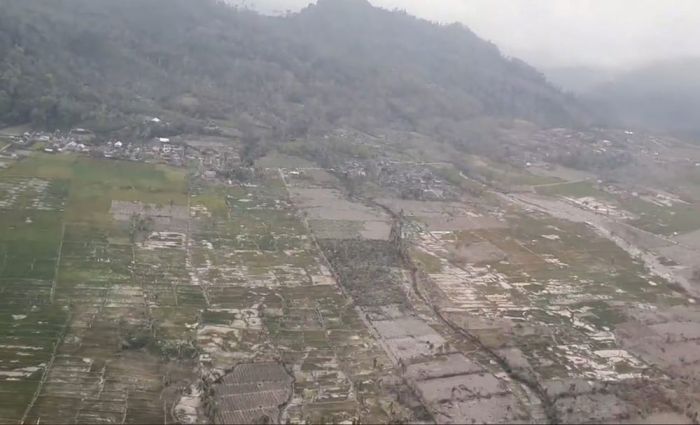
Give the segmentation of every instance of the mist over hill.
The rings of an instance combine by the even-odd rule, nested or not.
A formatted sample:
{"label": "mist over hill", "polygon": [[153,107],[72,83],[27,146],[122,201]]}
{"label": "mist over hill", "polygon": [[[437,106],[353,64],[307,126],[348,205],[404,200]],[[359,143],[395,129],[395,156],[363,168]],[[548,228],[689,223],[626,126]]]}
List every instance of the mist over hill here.
{"label": "mist over hill", "polygon": [[435,133],[446,139],[463,139],[463,129],[482,117],[521,118],[547,126],[576,125],[584,116],[574,99],[548,84],[543,75],[520,60],[505,58],[497,48],[461,25],[440,26],[402,13],[375,8],[363,0],[320,0],[318,4],[286,17],[264,16],[211,0],[26,0],[3,3],[0,27],[0,122],[7,124],[29,123],[48,129],[85,125],[106,133],[127,127],[149,115],[164,115],[182,127],[197,126],[209,119],[244,119],[287,138],[349,125],[361,129],[393,128]]}
{"label": "mist over hill", "polygon": [[567,66],[563,67],[546,68],[542,70],[549,82],[556,87],[564,91],[577,95],[586,93],[604,83],[611,81],[617,74],[614,70],[585,66]]}
{"label": "mist over hill", "polygon": [[619,74],[607,82],[597,85],[583,94],[586,99],[601,106],[601,113],[615,119],[612,123],[661,132],[666,132],[700,140],[700,58],[687,58],[671,61],[657,62]]}
{"label": "mist over hill", "polygon": [[700,139],[700,58],[684,58],[675,60],[658,61],[625,69],[606,69],[591,67],[564,67],[544,70],[548,80],[556,87],[574,94],[594,112],[596,123],[607,126],[637,128],[662,133],[667,133],[690,139]]}

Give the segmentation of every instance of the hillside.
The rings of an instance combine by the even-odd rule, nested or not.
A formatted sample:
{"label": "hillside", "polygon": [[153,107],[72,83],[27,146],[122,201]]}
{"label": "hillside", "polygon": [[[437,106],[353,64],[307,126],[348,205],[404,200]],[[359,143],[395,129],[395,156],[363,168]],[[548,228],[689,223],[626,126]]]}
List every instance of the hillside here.
{"label": "hillside", "polygon": [[503,58],[498,49],[460,25],[440,26],[400,13],[375,8],[363,0],[322,0],[297,14],[271,18],[209,0],[30,0],[4,3],[0,21],[0,123],[9,124],[31,122],[35,127],[60,128],[81,124],[105,133],[132,126],[148,115],[163,115],[181,127],[200,126],[208,119],[247,121],[289,137],[349,125],[362,129],[394,128],[432,132],[438,130],[441,137],[459,141],[464,127],[478,117],[523,118],[544,125],[572,125],[583,116],[573,100],[549,85],[540,73],[519,60]]}

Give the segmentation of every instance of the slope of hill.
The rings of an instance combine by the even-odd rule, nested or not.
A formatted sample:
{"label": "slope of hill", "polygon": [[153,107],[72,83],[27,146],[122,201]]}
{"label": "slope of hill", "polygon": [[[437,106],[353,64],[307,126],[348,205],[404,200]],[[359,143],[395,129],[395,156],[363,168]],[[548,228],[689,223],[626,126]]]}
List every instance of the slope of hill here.
{"label": "slope of hill", "polygon": [[601,112],[608,117],[605,121],[610,122],[610,116],[619,123],[631,127],[636,127],[654,131],[665,132],[692,138],[700,138],[700,73],[700,57],[672,61],[658,62],[618,75],[609,82],[598,85],[585,94],[585,98],[601,106]]}
{"label": "slope of hill", "polygon": [[120,128],[147,114],[172,114],[183,121],[246,116],[265,127],[277,129],[292,137],[320,129],[348,125],[366,129],[388,127],[428,131],[437,127],[458,139],[460,124],[481,116],[528,119],[545,125],[570,125],[582,116],[574,101],[549,85],[540,73],[519,60],[504,58],[495,47],[461,26],[440,26],[399,13],[375,8],[363,0],[323,0],[297,14],[284,17],[268,17],[230,7],[213,0],[28,0],[4,3],[0,21],[0,121],[9,124],[28,122],[47,128],[66,127],[81,123],[105,132]]}

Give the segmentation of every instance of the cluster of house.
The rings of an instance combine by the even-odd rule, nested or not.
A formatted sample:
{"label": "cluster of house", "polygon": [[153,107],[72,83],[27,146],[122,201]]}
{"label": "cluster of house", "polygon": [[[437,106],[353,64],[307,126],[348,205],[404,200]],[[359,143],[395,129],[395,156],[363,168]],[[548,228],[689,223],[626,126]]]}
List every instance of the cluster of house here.
{"label": "cluster of house", "polygon": [[[93,131],[82,128],[75,128],[69,131],[58,131],[51,132],[33,131],[18,135],[6,135],[2,137],[12,142],[3,149],[2,155],[10,158],[29,154],[30,150],[39,150],[49,154],[72,153],[79,153],[101,158],[158,163],[181,167],[188,163],[198,162],[204,178],[230,180],[241,163],[237,146],[227,143],[223,144],[219,142],[214,144],[201,140],[194,140],[188,143],[183,137],[153,137],[147,140],[134,142],[114,138],[110,140],[99,140]],[[144,124],[157,127],[162,125],[161,118],[144,118]]]}
{"label": "cluster of house", "polygon": [[92,131],[81,128],[76,128],[66,132],[58,130],[52,133],[42,132],[26,132],[19,136],[16,136],[11,139],[14,144],[19,147],[26,147],[38,145],[47,153],[70,152],[90,152],[89,146],[95,139],[95,135]]}
{"label": "cluster of house", "polygon": [[185,148],[184,144],[175,142],[168,138],[155,137],[144,143],[135,143],[112,140],[95,147],[95,152],[100,153],[104,158],[161,163],[177,166],[184,166]]}
{"label": "cluster of house", "polygon": [[340,174],[348,178],[363,178],[369,176],[381,183],[382,187],[394,189],[400,198],[433,201],[450,199],[456,196],[455,188],[435,174],[428,166],[420,164],[395,162],[384,159],[377,160],[361,161],[357,160],[347,161],[340,166]]}
{"label": "cluster of house", "polygon": [[395,187],[402,198],[429,201],[434,201],[451,199],[457,196],[454,188],[447,182],[440,178],[429,168],[423,165],[405,164],[380,163],[380,172],[379,177],[382,183],[388,187]]}

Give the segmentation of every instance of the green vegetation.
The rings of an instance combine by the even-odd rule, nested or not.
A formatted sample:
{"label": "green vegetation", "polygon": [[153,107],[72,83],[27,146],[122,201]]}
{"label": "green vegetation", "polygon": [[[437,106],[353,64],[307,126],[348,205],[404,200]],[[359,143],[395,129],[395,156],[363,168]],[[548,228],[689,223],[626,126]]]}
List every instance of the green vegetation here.
{"label": "green vegetation", "polygon": [[42,154],[35,154],[5,170],[0,170],[0,178],[15,177],[34,177],[46,179],[59,179],[67,183],[70,193],[65,212],[67,220],[76,222],[97,221],[108,223],[111,219],[109,212],[112,200],[137,201],[159,205],[187,205],[185,171],[165,167],[136,163],[100,160],[70,155],[55,156]]}
{"label": "green vegetation", "polygon": [[578,198],[585,197],[593,197],[602,201],[610,200],[609,201],[615,200],[612,196],[606,192],[596,188],[594,183],[589,181],[580,181],[582,182],[564,183],[535,188],[537,192],[544,195],[557,196],[562,196]]}
{"label": "green vegetation", "polygon": [[503,162],[498,162],[487,158],[470,155],[465,158],[467,172],[477,174],[487,181],[496,184],[508,186],[520,186],[552,184],[562,180],[552,177],[535,175],[523,168],[519,168]]}
{"label": "green vegetation", "polygon": [[553,196],[562,196],[578,198],[585,197],[591,197],[606,203],[611,204],[622,210],[627,211],[637,217],[629,223],[639,228],[656,234],[669,235],[680,234],[700,229],[700,216],[696,205],[680,203],[675,203],[671,206],[658,205],[637,197],[615,195],[596,187],[594,183],[586,181],[540,187],[536,188],[538,193]]}
{"label": "green vegetation", "polygon": [[485,188],[482,184],[463,176],[462,173],[453,166],[433,166],[430,168],[437,172],[435,173],[449,183],[473,195],[479,196],[483,195]]}
{"label": "green vegetation", "polygon": [[411,257],[419,263],[419,264],[426,273],[440,273],[442,270],[442,265],[439,258],[432,255],[416,249],[411,251]]}
{"label": "green vegetation", "polygon": [[[56,348],[64,347],[63,359],[80,356],[104,362],[120,350],[139,350],[146,347],[158,359],[168,335],[148,320],[144,308],[144,295],[137,292],[142,285],[153,284],[151,291],[171,291],[170,282],[174,279],[161,276],[149,281],[145,272],[142,279],[133,279],[141,264],[136,262],[136,271],[132,271],[134,255],[129,241],[128,226],[121,226],[113,219],[110,209],[112,200],[134,199],[147,203],[163,203],[171,201],[186,206],[185,174],[181,171],[153,165],[99,160],[76,156],[35,154],[0,171],[1,200],[6,203],[0,212],[0,340],[5,344],[27,347],[25,351],[0,349],[0,362],[5,370],[30,369],[11,380],[4,376],[0,380],[0,400],[11,400],[11,405],[0,401],[0,418],[15,421],[22,417]],[[91,311],[105,302],[111,292],[115,302],[95,316]],[[46,409],[55,401],[52,395],[36,405],[34,409]],[[164,260],[164,264],[184,264],[183,258]],[[70,345],[76,339],[81,341],[80,351]],[[127,372],[114,379],[131,379]],[[77,383],[55,382],[51,385],[73,385]],[[99,354],[91,347],[105,351]]]}
{"label": "green vegetation", "polygon": [[634,198],[620,202],[624,208],[638,216],[639,218],[631,222],[635,226],[653,233],[668,235],[681,234],[700,229],[700,212],[697,206],[677,203],[670,207],[658,205]]}
{"label": "green vegetation", "polygon": [[[214,0],[146,0],[141,2],[101,0],[28,0],[3,3],[0,31],[0,124],[31,123],[35,127],[66,128],[80,124],[101,133],[139,134],[172,133],[204,128],[208,118],[234,125],[244,133],[245,158],[260,156],[271,139],[270,134],[285,141],[345,126],[368,130],[391,128],[419,131],[458,144],[487,143],[478,119],[485,116],[518,117],[541,123],[563,125],[577,122],[583,114],[575,100],[549,85],[541,74],[523,62],[502,56],[497,48],[460,25],[440,26],[399,13],[376,9],[363,0],[345,1],[323,0],[297,14],[282,18],[261,16]],[[143,125],[143,116],[160,116],[172,124],[155,130]],[[441,48],[424,49],[425,44]],[[442,64],[435,73],[434,64]]]}

